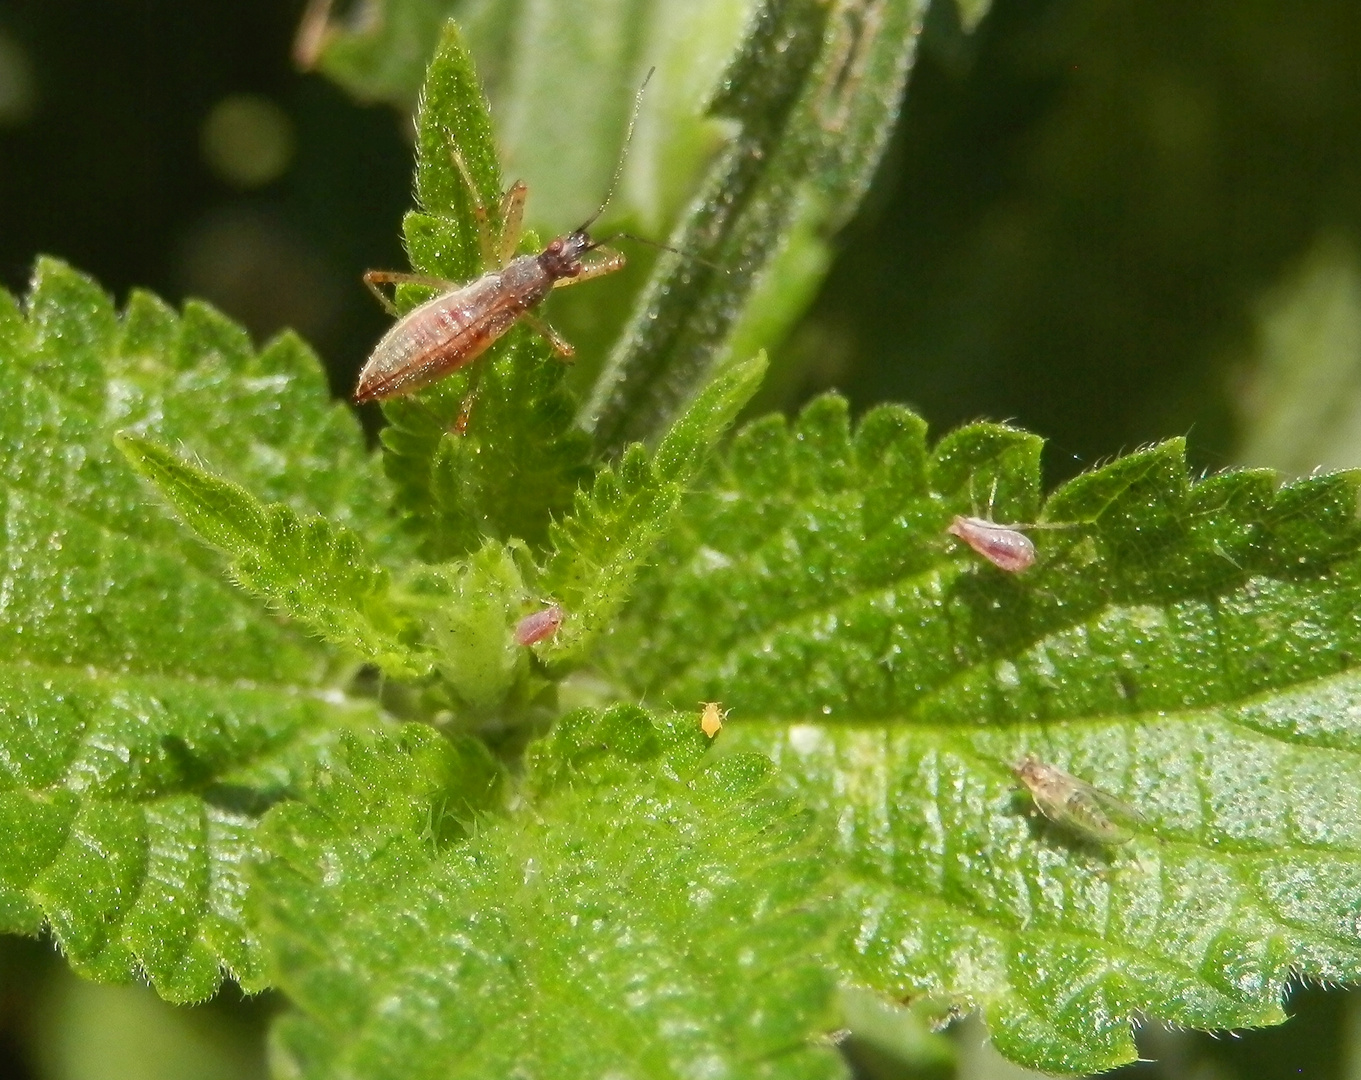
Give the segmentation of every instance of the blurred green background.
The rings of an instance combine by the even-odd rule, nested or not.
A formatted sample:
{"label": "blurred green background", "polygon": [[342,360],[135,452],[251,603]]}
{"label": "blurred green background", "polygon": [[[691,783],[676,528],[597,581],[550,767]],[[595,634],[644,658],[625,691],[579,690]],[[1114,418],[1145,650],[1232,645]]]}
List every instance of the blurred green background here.
{"label": "blurred green background", "polygon": [[[1047,464],[1054,479],[1154,439],[1189,434],[1192,459],[1207,469],[1240,462],[1295,471],[1361,464],[1361,9],[1356,0],[1184,4],[1170,0],[999,0],[975,34],[962,32],[953,3],[936,3],[924,31],[899,130],[862,212],[838,242],[837,259],[811,310],[778,350],[777,403],[786,408],[833,386],[862,408],[889,398],[914,404],[938,430],[975,417],[1012,419],[1052,440]],[[39,251],[66,258],[122,297],[137,284],[176,300],[203,295],[263,337],[293,325],[318,348],[342,394],[387,320],[358,284],[363,269],[404,265],[397,227],[411,196],[408,120],[385,106],[360,106],[324,79],[295,72],[289,54],[302,0],[0,0],[0,284],[20,292]],[[140,991],[97,988],[72,979],[42,944],[7,941],[0,950],[0,1075],[68,1080],[263,1076],[268,998],[177,1013]],[[1120,1072],[1152,1078],[1361,1077],[1361,1001],[1346,993],[1303,987],[1291,1000],[1296,1019],[1284,1028],[1220,1038],[1150,1029],[1141,1034],[1146,1055],[1160,1060]],[[976,1029],[958,1034],[960,1077],[1020,1076],[979,1049]],[[866,1076],[898,1075],[869,1049],[860,1060]]]}

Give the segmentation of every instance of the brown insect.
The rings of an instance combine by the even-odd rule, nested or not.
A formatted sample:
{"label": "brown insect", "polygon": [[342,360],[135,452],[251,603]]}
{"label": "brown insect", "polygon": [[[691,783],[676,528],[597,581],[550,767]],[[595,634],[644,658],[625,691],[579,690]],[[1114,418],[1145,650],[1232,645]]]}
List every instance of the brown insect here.
{"label": "brown insect", "polygon": [[[606,209],[621,176],[643,92],[652,74],[650,70],[640,89],[610,187],[599,208],[576,229],[551,241],[539,254],[514,257],[520,239],[527,186],[518,180],[503,194],[493,230],[470,173],[456,149],[450,153],[473,199],[484,265],[494,267],[475,280],[462,285],[431,276],[374,270],[364,274],[365,283],[397,321],[382,337],[362,369],[353,398],[357,404],[409,394],[472,362],[520,320],[544,337],[560,358],[572,357],[575,349],[533,311],[556,288],[576,284],[620,270],[626,258],[590,237],[589,230]],[[378,287],[383,284],[417,284],[444,290],[402,316]]]}
{"label": "brown insect", "polygon": [[1140,821],[1140,817],[1131,807],[1112,796],[1056,767],[1028,755],[1012,767],[1014,774],[1026,786],[1038,810],[1051,821],[1084,839],[1100,844],[1115,845],[1127,843],[1134,834],[1115,820]]}

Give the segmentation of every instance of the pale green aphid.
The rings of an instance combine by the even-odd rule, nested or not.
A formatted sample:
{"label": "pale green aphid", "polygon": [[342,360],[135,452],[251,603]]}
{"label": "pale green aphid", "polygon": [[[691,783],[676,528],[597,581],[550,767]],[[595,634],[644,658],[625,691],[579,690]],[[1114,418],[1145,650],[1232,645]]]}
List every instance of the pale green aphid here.
{"label": "pale green aphid", "polygon": [[1015,775],[1027,788],[1037,808],[1049,820],[1088,841],[1106,845],[1116,845],[1128,842],[1134,834],[1118,820],[1137,822],[1141,818],[1132,808],[1114,797],[1058,768],[1029,755],[1012,767]]}

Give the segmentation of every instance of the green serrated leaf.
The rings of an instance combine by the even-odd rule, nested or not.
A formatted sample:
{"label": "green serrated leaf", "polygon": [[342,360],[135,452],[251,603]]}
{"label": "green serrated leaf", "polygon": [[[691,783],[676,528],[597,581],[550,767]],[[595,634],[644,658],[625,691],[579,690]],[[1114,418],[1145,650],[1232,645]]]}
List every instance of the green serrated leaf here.
{"label": "green serrated leaf", "polygon": [[[711,103],[710,114],[737,122],[738,133],[717,157],[688,215],[669,243],[685,254],[661,257],[626,333],[612,353],[580,416],[604,449],[655,436],[726,359],[725,347],[763,273],[795,233],[805,243],[815,243],[814,218],[825,236],[847,222],[865,191],[890,133],[926,8],[926,0],[895,0],[873,5],[828,5],[817,0],[763,0]],[[827,260],[794,250],[779,261],[781,276],[820,275]],[[786,294],[774,300],[778,323],[794,317]],[[764,319],[752,312],[742,331],[745,342]],[[806,279],[797,290],[811,297]]]}
{"label": "green serrated leaf", "polygon": [[684,487],[660,478],[641,444],[630,447],[616,465],[599,471],[590,491],[578,494],[572,515],[553,526],[549,534],[555,549],[544,574],[544,593],[564,609],[564,623],[555,638],[538,647],[542,656],[565,666],[579,661],[598,637],[609,628],[610,621],[627,598],[642,562],[660,540],[665,524],[679,506]]}
{"label": "green serrated leaf", "polygon": [[455,379],[422,395],[419,401],[387,403],[384,410],[391,423],[382,433],[388,473],[397,491],[397,503],[409,528],[418,536],[419,554],[430,562],[444,561],[476,550],[485,539],[519,539],[539,548],[546,542],[549,521],[568,512],[576,489],[590,478],[590,439],[573,424],[574,402],[564,386],[565,365],[518,332],[506,348],[479,364],[475,396],[458,430],[467,380]]}
{"label": "green serrated leaf", "polygon": [[555,638],[539,647],[539,656],[560,667],[580,662],[594,641],[611,628],[612,618],[629,596],[635,578],[673,518],[686,487],[743,406],[757,390],[768,364],[763,354],[747,362],[730,366],[706,387],[666,435],[651,460],[640,444],[629,448],[616,466],[599,471],[591,491],[577,496],[573,515],[553,525],[550,534],[555,550],[544,573],[542,590],[562,607],[566,617]]}
{"label": "green serrated leaf", "polygon": [[98,286],[54,260],[41,260],[24,309],[0,291],[0,450],[6,511],[0,628],[6,659],[0,671],[0,809],[7,841],[0,863],[0,923],[10,932],[36,933],[45,923],[77,970],[107,981],[146,978],[171,1001],[201,1000],[214,993],[225,971],[251,989],[262,986],[256,939],[242,917],[242,864],[256,852],[255,820],[324,754],[339,726],[376,724],[373,712],[317,685],[330,661],[322,648],[282,626],[226,580],[218,558],[158,509],[112,440],[121,427],[211,454],[238,480],[303,513],[322,513],[381,537],[383,482],[352,415],[329,399],[320,366],[295,337],[283,336],[257,354],[239,328],[205,306],[192,304],[179,316],[149,294],[134,293],[121,317]]}
{"label": "green serrated leaf", "polygon": [[123,433],[116,441],[135,469],[155,485],[199,537],[232,555],[231,574],[244,588],[284,614],[304,624],[321,639],[356,654],[396,676],[414,676],[428,671],[430,661],[401,639],[402,620],[389,597],[387,573],[368,556],[358,535],[321,517],[301,518],[285,504],[265,505],[241,487],[181,459],[174,452],[149,439]]}
{"label": "green serrated leaf", "polygon": [[[1320,475],[1279,487],[1266,472],[1233,472],[1191,483],[1179,440],[1133,454],[1067,483],[1041,506],[1036,438],[999,425],[970,425],[928,449],[922,422],[900,407],[874,409],[852,431],[841,399],[820,398],[791,427],[772,417],[748,427],[696,488],[634,605],[618,618],[605,664],[626,692],[681,705],[713,699],[732,709],[721,738],[775,759],[783,788],[836,822],[860,924],[840,953],[845,976],[897,999],[925,995],[983,1011],[994,1043],[1012,1059],[1053,1072],[1094,1072],[1134,1059],[1130,1019],[1142,1014],[1201,1029],[1279,1023],[1285,989],[1294,976],[1336,981],[1360,978],[1361,734],[1351,719],[1361,714],[1361,568],[1356,473]],[[1009,766],[1029,753],[1134,808],[1132,842],[1104,848],[1041,818]],[[1021,574],[1004,573],[945,532],[954,514],[987,514],[999,521],[1044,521],[1031,535],[1039,561]]]}
{"label": "green serrated leaf", "polygon": [[[301,515],[318,514],[367,536],[387,560],[405,554],[390,526],[386,509],[389,497],[379,458],[369,452],[353,410],[331,397],[323,365],[298,336],[286,330],[256,353],[241,328],[201,301],[188,301],[181,318],[150,293],[133,291],[122,319],[119,339],[105,341],[107,430],[128,430],[211,457],[226,476],[269,502],[285,502]],[[35,279],[41,284],[59,264],[42,261]],[[180,540],[185,550],[199,550],[196,543]]]}
{"label": "green serrated leaf", "polygon": [[[299,1009],[276,1029],[276,1049],[296,1075],[361,1077],[694,1076],[697,1066],[714,1075],[817,1078],[844,1076],[838,1056],[817,1039],[837,1021],[831,983],[816,954],[834,924],[812,819],[795,805],[767,795],[769,765],[738,754],[695,769],[697,726],[653,719],[639,709],[574,715],[567,744],[541,747],[528,788],[539,792],[531,811],[480,825],[466,843],[442,843],[429,826],[448,791],[402,742],[387,741],[341,759],[305,803],[271,812],[272,856],[258,871],[261,918],[277,979]],[[570,770],[570,783],[537,780],[543,771]],[[425,747],[435,735],[410,728],[402,736]],[[400,813],[368,809],[378,794]],[[557,752],[571,747],[571,765]]]}
{"label": "green serrated leaf", "polygon": [[325,753],[339,724],[373,724],[377,717],[355,705],[279,688],[244,689],[227,684],[17,666],[0,675],[0,740],[7,763],[0,778],[0,819],[8,841],[0,861],[0,924],[6,932],[33,934],[46,924],[74,968],[90,978],[121,982],[144,977],[169,1001],[198,1001],[213,995],[225,973],[249,989],[264,988],[258,942],[242,913],[244,863],[257,853],[256,819]]}
{"label": "green serrated leaf", "polygon": [[[196,422],[192,445],[203,447],[222,425],[208,416],[234,416],[250,429],[253,408],[296,396],[303,415],[299,424],[262,438],[254,456],[227,455],[239,474],[270,484],[299,504],[310,498],[309,481],[324,493],[326,481],[305,461],[283,465],[295,451],[300,457],[315,433],[316,408],[305,393],[287,394],[289,381],[241,394],[220,385],[230,371],[256,362],[252,354],[225,353],[199,321],[180,320],[149,297],[135,296],[121,325],[110,301],[95,285],[57,262],[45,260],[38,265],[26,318],[6,297],[6,341],[0,375],[5,390],[0,407],[0,456],[8,505],[6,599],[0,639],[14,660],[150,673],[179,672],[210,678],[311,681],[318,657],[305,642],[285,632],[220,578],[216,561],[166,517],[148,509],[145,488],[111,443],[120,426],[185,431]],[[165,389],[170,382],[185,388],[171,403]],[[351,420],[353,443],[361,448],[360,433]]]}
{"label": "green serrated leaf", "polygon": [[450,153],[456,147],[477,187],[477,200],[494,216],[504,187],[494,139],[490,112],[458,25],[450,21],[445,27],[427,72],[417,118],[416,195],[425,216],[409,215],[405,230],[412,263],[421,272],[439,275],[454,281],[466,281],[483,271],[473,195]]}

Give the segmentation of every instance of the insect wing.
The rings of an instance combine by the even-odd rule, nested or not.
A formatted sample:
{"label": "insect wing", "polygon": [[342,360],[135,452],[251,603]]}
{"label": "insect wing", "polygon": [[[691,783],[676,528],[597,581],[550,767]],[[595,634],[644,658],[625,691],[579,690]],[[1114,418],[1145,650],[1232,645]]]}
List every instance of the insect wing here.
{"label": "insect wing", "polygon": [[1130,805],[1105,791],[1073,777],[1074,782],[1085,795],[1107,815],[1137,824],[1143,823],[1145,819]]}
{"label": "insect wing", "polygon": [[1123,844],[1132,839],[1133,833],[1119,821],[1139,822],[1143,819],[1132,807],[1104,791],[1056,767],[1028,759],[1014,770],[1028,788],[1036,806],[1046,818],[1084,838],[1100,844]]}
{"label": "insect wing", "polygon": [[1132,839],[1133,833],[1113,819],[1111,815],[1124,816],[1119,808],[1124,806],[1120,801],[1072,777],[1075,786],[1063,801],[1055,814],[1041,806],[1041,810],[1052,820],[1087,838],[1103,844],[1123,844]]}
{"label": "insect wing", "polygon": [[362,370],[354,397],[359,402],[390,397],[414,391],[472,361],[508,329],[520,312],[505,294],[499,273],[489,273],[473,282],[436,297],[411,310],[386,332]]}

